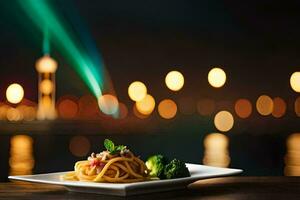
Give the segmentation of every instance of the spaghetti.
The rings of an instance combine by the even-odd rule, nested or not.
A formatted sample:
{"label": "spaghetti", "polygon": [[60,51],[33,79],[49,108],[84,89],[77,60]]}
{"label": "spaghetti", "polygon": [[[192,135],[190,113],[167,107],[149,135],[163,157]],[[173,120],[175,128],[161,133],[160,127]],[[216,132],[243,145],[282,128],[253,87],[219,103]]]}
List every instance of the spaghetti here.
{"label": "spaghetti", "polygon": [[145,164],[142,160],[137,157],[125,147],[122,151],[112,153],[107,150],[102,152],[98,154],[92,153],[88,158],[88,160],[78,161],[74,167],[74,171],[66,174],[62,178],[63,180],[74,181],[84,181],[99,182],[122,183],[128,183],[135,182],[144,181],[149,179],[149,172]]}

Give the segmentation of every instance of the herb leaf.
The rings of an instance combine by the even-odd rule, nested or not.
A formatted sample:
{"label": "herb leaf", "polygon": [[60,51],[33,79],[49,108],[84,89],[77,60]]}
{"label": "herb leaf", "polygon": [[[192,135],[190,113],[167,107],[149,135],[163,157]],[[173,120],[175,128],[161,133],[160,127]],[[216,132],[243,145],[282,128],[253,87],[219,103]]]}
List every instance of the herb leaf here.
{"label": "herb leaf", "polygon": [[105,139],[104,142],[104,147],[110,152],[114,152],[115,151],[115,147],[114,143],[110,140],[109,139]]}
{"label": "herb leaf", "polygon": [[116,148],[116,151],[122,151],[126,149],[126,146],[122,145],[118,145]]}
{"label": "herb leaf", "polygon": [[124,145],[119,145],[115,146],[113,142],[111,140],[107,139],[104,140],[104,145],[108,152],[109,150],[110,154],[115,154],[125,150],[127,147]]}

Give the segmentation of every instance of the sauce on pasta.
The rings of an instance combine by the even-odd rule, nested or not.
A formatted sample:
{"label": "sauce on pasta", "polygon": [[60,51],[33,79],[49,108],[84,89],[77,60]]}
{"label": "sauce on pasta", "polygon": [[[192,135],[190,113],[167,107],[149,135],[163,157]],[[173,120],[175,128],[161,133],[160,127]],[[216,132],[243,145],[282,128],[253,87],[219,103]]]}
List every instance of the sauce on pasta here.
{"label": "sauce on pasta", "polygon": [[66,174],[62,177],[63,180],[74,181],[83,181],[98,182],[121,183],[127,183],[143,181],[149,180],[149,171],[146,166],[144,162],[138,157],[134,155],[131,151],[126,148],[118,152],[113,154],[108,151],[104,151],[98,154],[93,153],[89,156],[87,160],[80,161],[76,162],[74,167],[74,171]]}

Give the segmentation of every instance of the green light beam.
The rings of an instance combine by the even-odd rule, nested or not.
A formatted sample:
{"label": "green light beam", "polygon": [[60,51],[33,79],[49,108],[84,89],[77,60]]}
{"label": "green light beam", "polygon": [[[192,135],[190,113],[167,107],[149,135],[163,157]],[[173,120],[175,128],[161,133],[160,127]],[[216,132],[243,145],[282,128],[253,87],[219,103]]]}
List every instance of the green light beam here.
{"label": "green light beam", "polygon": [[83,80],[94,95],[98,99],[102,95],[103,81],[103,74],[99,73],[97,67],[104,67],[102,66],[95,66],[93,62],[85,52],[84,49],[76,39],[70,28],[68,27],[67,23],[63,23],[63,20],[60,18],[58,16],[51,7],[46,0],[20,0],[18,1],[25,12],[31,19],[38,28],[43,32],[47,26],[48,33],[51,37],[51,41],[54,42],[60,52],[69,62]]}

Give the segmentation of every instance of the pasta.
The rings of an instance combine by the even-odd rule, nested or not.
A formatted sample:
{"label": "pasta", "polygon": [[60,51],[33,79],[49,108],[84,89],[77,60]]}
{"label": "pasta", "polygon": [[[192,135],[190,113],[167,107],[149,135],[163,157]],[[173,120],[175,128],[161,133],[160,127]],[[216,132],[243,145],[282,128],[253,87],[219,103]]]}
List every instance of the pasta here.
{"label": "pasta", "polygon": [[66,174],[62,177],[63,180],[74,181],[82,181],[99,182],[122,183],[128,183],[149,180],[149,172],[145,164],[142,160],[137,157],[125,147],[126,148],[116,153],[112,153],[108,151],[104,151],[98,154],[93,153],[89,156],[87,160],[80,161],[76,162],[74,167],[74,171]]}

